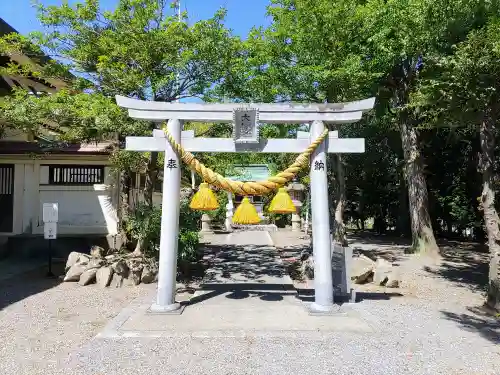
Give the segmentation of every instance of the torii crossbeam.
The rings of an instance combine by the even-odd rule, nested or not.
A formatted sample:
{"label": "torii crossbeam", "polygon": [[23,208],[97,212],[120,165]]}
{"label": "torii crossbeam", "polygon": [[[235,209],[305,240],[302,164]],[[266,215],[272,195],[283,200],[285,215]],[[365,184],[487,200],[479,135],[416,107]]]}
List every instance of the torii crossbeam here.
{"label": "torii crossbeam", "polygon": [[[325,131],[325,123],[353,123],[360,120],[364,112],[372,110],[375,98],[355,102],[334,104],[215,104],[169,103],[143,101],[117,96],[116,100],[118,105],[127,109],[131,118],[161,122],[168,120],[167,129],[174,139],[188,151],[195,152],[226,152],[301,153]],[[165,152],[163,184],[159,272],[157,298],[156,303],[150,309],[155,312],[179,313],[181,308],[175,301],[178,236],[180,204],[179,200],[181,175],[179,158],[166,139],[164,131],[155,129],[152,137],[126,137],[126,150]],[[311,166],[310,179],[314,260],[315,268],[315,301],[310,307],[310,311],[323,313],[332,311],[334,307],[333,301],[334,293],[332,278],[331,251],[329,215],[326,153],[363,153],[365,149],[364,139],[340,139],[337,131],[331,131],[328,138],[318,147],[311,157]],[[207,138],[195,137],[193,131],[182,131],[183,121],[193,121],[216,122],[235,122],[235,136],[231,138]],[[311,123],[309,132],[297,132],[297,139],[261,139],[258,135],[258,121],[275,124],[286,123]],[[238,125],[245,117],[249,123]]]}

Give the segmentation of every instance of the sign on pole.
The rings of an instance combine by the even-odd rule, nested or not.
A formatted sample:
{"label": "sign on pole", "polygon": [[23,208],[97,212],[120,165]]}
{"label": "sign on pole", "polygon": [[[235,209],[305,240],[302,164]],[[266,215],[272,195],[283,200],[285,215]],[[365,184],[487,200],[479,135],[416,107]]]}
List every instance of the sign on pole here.
{"label": "sign on pole", "polygon": [[58,221],[58,203],[43,203],[43,222],[46,223],[57,223]]}
{"label": "sign on pole", "polygon": [[44,239],[49,240],[53,240],[57,238],[57,223],[51,222],[48,222],[44,223]]}

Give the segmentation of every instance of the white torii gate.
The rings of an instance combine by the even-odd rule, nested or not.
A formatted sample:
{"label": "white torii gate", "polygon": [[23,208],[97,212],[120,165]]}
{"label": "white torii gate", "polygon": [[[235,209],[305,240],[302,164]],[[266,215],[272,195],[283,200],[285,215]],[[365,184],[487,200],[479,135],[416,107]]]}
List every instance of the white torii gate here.
{"label": "white torii gate", "polygon": [[[362,118],[363,113],[373,108],[374,98],[354,102],[334,104],[213,104],[171,103],[144,101],[117,96],[116,100],[118,105],[127,109],[131,118],[161,122],[168,120],[167,128],[174,139],[190,152],[226,152],[301,153],[325,131],[325,123],[354,123]],[[151,308],[152,312],[179,313],[182,307],[175,301],[179,218],[180,204],[179,200],[181,175],[180,160],[166,139],[164,130],[155,130],[152,137],[126,137],[126,150],[149,152],[165,152],[163,183],[159,273],[156,303]],[[311,165],[310,179],[313,241],[315,301],[310,307],[311,312],[323,313],[332,311],[334,307],[334,293],[332,280],[331,243],[329,217],[326,153],[363,153],[365,149],[364,139],[338,139],[338,131],[331,131],[328,138],[316,149],[310,159]],[[218,122],[235,122],[235,113],[243,108],[255,114],[253,121],[267,123],[311,123],[310,132],[298,132],[297,139],[258,139],[258,127],[253,129],[255,138],[251,141],[233,138],[207,138],[195,137],[193,131],[182,131],[183,121]]]}

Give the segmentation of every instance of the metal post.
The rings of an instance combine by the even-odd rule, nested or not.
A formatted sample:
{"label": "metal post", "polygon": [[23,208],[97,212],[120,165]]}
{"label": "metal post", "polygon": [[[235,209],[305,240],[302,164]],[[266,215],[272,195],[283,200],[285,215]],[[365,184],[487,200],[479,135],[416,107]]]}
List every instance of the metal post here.
{"label": "metal post", "polygon": [[[156,304],[151,307],[151,312],[179,312],[181,305],[175,302],[176,288],[177,260],[180,205],[180,186],[181,176],[180,161],[177,155],[171,147],[169,143],[165,140],[167,144],[165,153],[163,183],[161,228],[159,268],[157,298]],[[167,126],[170,133],[179,145],[181,141],[182,122],[176,119],[170,119]]]}
{"label": "metal post", "polygon": [[48,268],[47,277],[51,278],[55,276],[52,271],[52,240],[49,239],[48,242]]}
{"label": "metal post", "polygon": [[[333,301],[334,293],[332,275],[330,234],[329,215],[326,155],[326,142],[323,142],[316,150],[311,157],[311,165],[310,180],[311,198],[313,242],[314,270],[315,302],[311,304],[310,309],[313,312],[323,313],[332,311],[334,306]],[[314,121],[311,126],[310,136],[311,140],[315,140],[325,129],[325,124],[321,121]]]}

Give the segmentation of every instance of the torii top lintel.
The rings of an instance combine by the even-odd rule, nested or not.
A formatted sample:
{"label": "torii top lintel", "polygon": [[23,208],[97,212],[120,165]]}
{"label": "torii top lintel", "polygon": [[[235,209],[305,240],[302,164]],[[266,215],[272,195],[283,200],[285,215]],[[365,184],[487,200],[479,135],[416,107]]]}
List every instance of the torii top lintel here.
{"label": "torii top lintel", "polygon": [[296,103],[227,103],[223,104],[203,103],[175,103],[144,101],[116,95],[116,101],[119,106],[128,109],[129,116],[136,119],[159,121],[174,119],[193,121],[216,122],[233,122],[233,110],[244,107],[259,109],[259,120],[266,123],[303,123],[315,121],[322,121],[326,123],[353,123],[358,121],[362,118],[362,114],[372,109],[375,102],[375,98],[343,103],[308,104]]}

